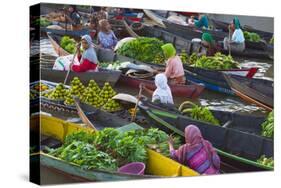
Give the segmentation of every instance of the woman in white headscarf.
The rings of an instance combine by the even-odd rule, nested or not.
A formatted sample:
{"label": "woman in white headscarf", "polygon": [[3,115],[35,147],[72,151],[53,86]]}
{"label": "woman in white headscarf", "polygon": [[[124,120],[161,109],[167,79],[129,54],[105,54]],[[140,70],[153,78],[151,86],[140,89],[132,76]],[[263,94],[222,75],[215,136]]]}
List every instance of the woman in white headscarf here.
{"label": "woman in white headscarf", "polygon": [[167,78],[164,73],[159,73],[161,74],[157,74],[155,78],[155,83],[156,87],[157,87],[155,91],[152,91],[145,86],[146,85],[141,84],[140,87],[141,87],[146,91],[151,94],[152,94],[152,102],[159,102],[165,104],[174,104],[174,103],[171,91],[169,85],[168,87]]}
{"label": "woman in white headscarf", "polygon": [[93,45],[91,37],[88,35],[84,35],[81,39],[81,43],[82,47],[84,50],[83,54],[81,55],[80,49],[80,45],[78,45],[77,50],[77,57],[79,61],[80,64],[78,65],[70,64],[70,69],[75,72],[80,72],[93,71],[97,71],[98,65],[98,61],[96,53],[94,47],[93,49]]}

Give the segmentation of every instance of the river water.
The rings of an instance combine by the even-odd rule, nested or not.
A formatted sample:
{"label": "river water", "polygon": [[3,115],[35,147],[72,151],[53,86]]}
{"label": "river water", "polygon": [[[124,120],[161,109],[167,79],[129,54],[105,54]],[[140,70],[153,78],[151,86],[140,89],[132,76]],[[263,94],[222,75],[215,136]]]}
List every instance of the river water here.
{"label": "river water", "polygon": [[[227,95],[211,91],[206,89],[198,99],[192,101],[203,106],[207,106],[211,109],[214,109],[228,111],[236,111],[248,113],[260,113],[265,111],[253,104],[247,103],[240,99],[239,97]],[[254,67],[258,67],[259,69],[254,78],[266,79],[273,80],[274,75],[273,74],[273,61],[269,60],[257,60],[237,59],[240,63],[241,67],[245,68]],[[57,56],[48,38],[41,38],[40,42],[38,41],[33,43],[33,46],[38,46],[40,43],[40,52],[46,54],[53,56]],[[118,92],[123,93],[125,92],[134,95],[138,95],[138,89],[130,88],[124,86],[116,85],[115,88]],[[190,99],[182,97],[174,97],[176,105],[180,105],[183,102]],[[33,47],[33,49],[39,49],[34,47]]]}

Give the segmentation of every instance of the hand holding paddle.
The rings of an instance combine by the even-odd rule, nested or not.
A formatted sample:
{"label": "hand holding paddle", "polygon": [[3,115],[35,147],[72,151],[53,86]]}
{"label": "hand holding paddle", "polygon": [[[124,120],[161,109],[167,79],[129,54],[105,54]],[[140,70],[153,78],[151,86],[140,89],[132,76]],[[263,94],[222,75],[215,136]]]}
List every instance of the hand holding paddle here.
{"label": "hand holding paddle", "polygon": [[140,88],[137,100],[133,113],[131,120],[132,123],[135,119],[137,111],[138,104],[141,97],[143,86],[142,88],[142,84],[140,84]]}

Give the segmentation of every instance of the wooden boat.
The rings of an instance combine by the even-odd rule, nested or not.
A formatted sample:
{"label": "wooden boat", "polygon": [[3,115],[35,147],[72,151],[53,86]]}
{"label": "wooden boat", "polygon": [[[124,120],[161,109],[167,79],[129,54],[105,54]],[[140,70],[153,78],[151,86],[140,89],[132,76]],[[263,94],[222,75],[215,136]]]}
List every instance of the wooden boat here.
{"label": "wooden boat", "polygon": [[[200,50],[201,45],[192,43],[190,38],[187,38],[186,35],[180,35],[172,33],[165,29],[155,26],[151,27],[153,26],[141,25],[140,23],[136,23],[128,22],[127,20],[127,25],[129,25],[131,29],[129,29],[125,27],[129,33],[134,37],[140,36],[155,37],[156,37],[166,42],[168,42],[173,43],[177,50],[179,51],[184,50],[187,54],[191,54],[193,52],[197,52],[199,48]],[[271,48],[267,50],[262,50],[250,49],[246,48],[243,52],[231,52],[231,55],[235,57],[242,57],[265,59],[272,59],[273,57],[273,49]],[[227,55],[229,54],[229,51],[222,48],[221,52]],[[130,33],[128,30],[131,30]],[[134,31],[133,35],[132,31]]]}
{"label": "wooden boat", "polygon": [[273,101],[273,91],[274,93],[273,86],[273,81],[268,80],[248,78],[232,75],[224,75],[228,83],[231,88],[235,93],[237,95],[246,101],[249,102],[253,103],[270,111],[272,111],[274,106]]}
{"label": "wooden boat", "polygon": [[191,67],[189,66],[184,66],[185,70],[186,79],[194,82],[197,83],[203,84],[206,88],[217,92],[233,95],[235,94],[231,89],[225,78],[224,78],[223,74],[229,74],[238,75],[250,78],[252,78],[255,73],[257,72],[257,68],[245,69],[237,69],[225,71],[225,70],[218,71],[202,69],[202,68]]}
{"label": "wooden boat", "polygon": [[[90,80],[94,80],[96,81],[98,85],[102,85],[106,82],[110,82],[110,85],[114,86],[118,80],[122,72],[118,71],[111,71],[103,69],[100,69],[99,72],[87,72],[79,73],[71,71],[70,70],[66,84],[69,85],[71,80],[75,77],[78,77],[83,84],[87,85]],[[67,74],[67,71],[54,70],[51,68],[41,68],[40,71],[41,75],[41,79],[46,80],[53,82],[63,82]]]}
{"label": "wooden boat", "polygon": [[154,126],[169,133],[174,132],[184,137],[184,130],[187,125],[192,124],[196,125],[201,131],[204,138],[212,143],[212,144],[216,149],[222,161],[234,166],[244,172],[247,171],[254,171],[273,170],[273,168],[262,165],[256,162],[262,154],[271,157],[273,156],[273,140],[253,134],[251,133],[259,133],[261,128],[261,124],[265,119],[265,117],[261,117],[242,115],[224,112],[217,112],[213,114],[217,117],[220,118],[224,125],[222,126],[217,126],[207,123],[190,119],[190,118],[168,110],[146,101],[142,101],[142,103],[138,106],[145,117],[150,120],[151,126]]}
{"label": "wooden boat", "polygon": [[[41,165],[49,168],[59,172],[68,177],[85,181],[107,181],[128,180],[137,179],[152,178],[156,178],[171,176],[195,176],[199,174],[190,169],[186,167],[151,150],[148,150],[148,160],[146,164],[146,175],[133,175],[120,173],[112,171],[108,171],[96,169],[90,170],[86,170],[73,163],[69,163],[65,161],[55,157],[48,155],[47,153],[41,152],[34,153],[30,155],[30,160],[33,165]],[[77,131],[83,130],[88,132],[92,132],[93,130],[88,128],[84,128],[76,124],[66,122],[62,120],[52,117],[42,115],[39,117],[41,122],[39,126],[38,121],[38,117],[31,121],[31,127],[35,128],[38,132],[40,125],[40,134],[60,141],[62,143],[64,139],[67,135]],[[133,125],[125,125],[126,128],[116,129],[122,132],[138,128],[141,128],[135,124]],[[44,141],[43,139],[41,143]]]}
{"label": "wooden boat", "polygon": [[[254,32],[258,34],[264,39],[267,41],[269,41],[273,35],[273,33],[269,32],[267,32],[255,29],[248,26],[242,26],[242,29],[249,32]],[[214,19],[211,19],[212,22],[215,28],[220,29],[226,32],[230,31],[228,29],[229,23],[228,23]]]}
{"label": "wooden boat", "polygon": [[160,26],[163,27],[165,27],[165,25],[164,25],[162,17],[154,13],[152,10],[145,9],[143,10],[147,17],[148,17]]}
{"label": "wooden boat", "polygon": [[75,37],[80,37],[84,35],[88,35],[90,34],[90,30],[85,28],[86,29],[78,30],[67,30],[63,29],[61,30],[48,28],[46,27],[41,27],[40,30],[42,32],[46,32],[46,33],[50,32],[58,35],[67,35]]}
{"label": "wooden boat", "polygon": [[[199,95],[203,92],[204,88],[204,86],[203,85],[195,84],[181,85],[183,84],[169,84],[173,96],[180,96],[190,98],[194,98],[192,99],[199,97]],[[127,76],[126,76],[122,74],[119,79],[118,83],[126,85],[130,87],[137,88],[139,88],[139,84],[142,83],[144,83],[148,89],[153,90],[157,89],[154,83],[154,80],[140,79]]]}

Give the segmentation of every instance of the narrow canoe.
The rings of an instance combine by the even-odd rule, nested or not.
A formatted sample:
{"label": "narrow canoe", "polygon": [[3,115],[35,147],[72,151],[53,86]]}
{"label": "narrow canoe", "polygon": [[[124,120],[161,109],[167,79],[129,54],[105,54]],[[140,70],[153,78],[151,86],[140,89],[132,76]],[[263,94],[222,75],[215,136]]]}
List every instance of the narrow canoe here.
{"label": "narrow canoe", "polygon": [[[151,125],[161,129],[169,133],[174,132],[184,137],[184,130],[187,125],[192,124],[198,126],[202,133],[204,138],[212,143],[213,146],[215,147],[223,162],[225,162],[241,170],[240,172],[251,171],[273,170],[273,168],[262,165],[255,161],[263,154],[270,157],[273,157],[273,140],[262,137],[251,133],[260,129],[260,125],[266,117],[255,117],[231,114],[225,114],[221,112],[213,114],[216,116],[221,116],[226,127],[217,126],[202,122],[193,120],[185,116],[169,111],[150,103],[141,101],[143,102],[139,106],[143,115],[149,119],[151,123]],[[249,123],[257,129],[251,127]]]}
{"label": "narrow canoe", "polygon": [[[151,150],[148,150],[148,160],[146,164],[146,175],[134,175],[124,174],[112,171],[98,170],[99,169],[87,170],[83,169],[75,164],[69,163],[65,161],[41,152],[32,154],[30,156],[31,163],[44,166],[55,170],[60,172],[66,176],[74,179],[78,179],[86,181],[109,181],[126,180],[162,177],[173,176],[195,176],[199,174],[190,169],[186,167]],[[53,138],[62,142],[67,135],[77,131],[83,130],[88,132],[92,132],[92,129],[82,127],[76,124],[66,122],[62,120],[52,117],[42,115],[31,120],[31,127],[37,127],[37,131],[39,131],[39,124],[38,117],[40,120],[40,133],[45,136]],[[141,128],[135,124],[133,125],[124,125],[128,128],[124,129],[119,129],[119,131],[127,131],[132,129]]]}
{"label": "narrow canoe", "polygon": [[90,30],[89,29],[75,30],[76,31],[71,30],[67,30],[63,29],[61,30],[48,28],[46,27],[41,27],[40,30],[42,32],[46,32],[46,33],[50,32],[58,35],[67,35],[75,37],[80,37],[84,35],[88,35],[90,34]]}
{"label": "narrow canoe", "polygon": [[[193,52],[197,53],[197,51],[201,46],[197,44],[196,45],[191,42],[191,38],[186,35],[182,35],[176,34],[160,27],[154,26],[140,25],[140,23],[139,23],[135,24],[136,25],[138,24],[138,28],[134,29],[134,24],[129,22],[128,23],[135,33],[136,34],[134,34],[130,36],[136,37],[136,35],[143,36],[152,37],[156,37],[166,42],[168,42],[173,43],[176,48],[178,51],[183,50],[185,50],[189,55]],[[242,52],[231,52],[231,55],[237,57],[246,57],[250,58],[267,59],[272,59],[273,57],[273,51],[272,47],[269,47],[268,50],[263,50],[251,49],[247,48]],[[227,55],[229,54],[228,50],[221,49],[221,52]]]}
{"label": "narrow canoe", "polygon": [[248,102],[254,103],[259,106],[264,108],[267,110],[272,111],[273,109],[274,104],[273,91],[274,93],[273,86],[273,81],[260,79],[248,78],[232,75],[224,75],[229,85],[234,92],[243,99]]}
{"label": "narrow canoe", "polygon": [[[259,30],[245,26],[242,26],[242,29],[249,32],[254,32],[258,34],[267,41],[269,41],[273,35],[273,33],[269,32],[267,32]],[[211,19],[212,22],[215,27],[215,28],[220,29],[226,32],[228,32],[228,29],[229,23],[228,23],[214,19]]]}

